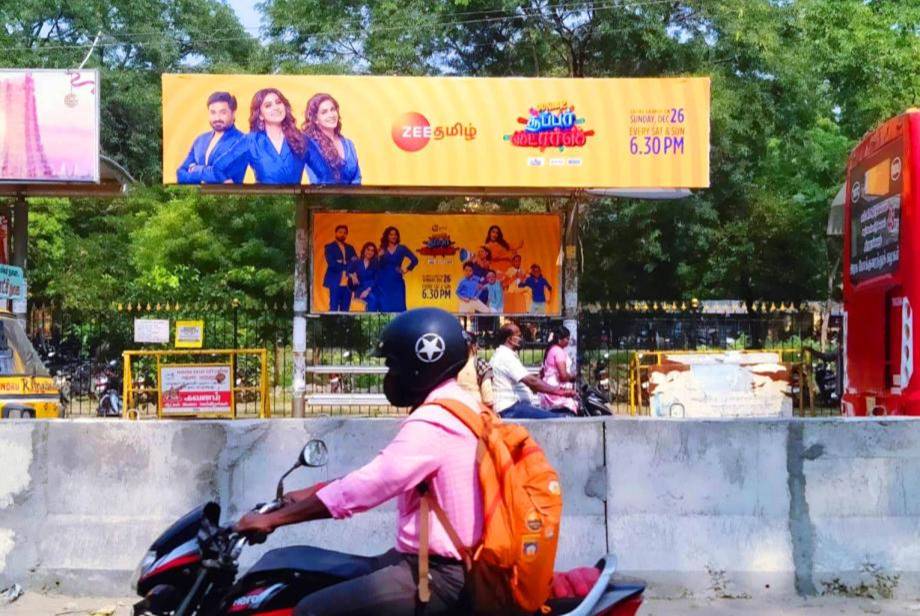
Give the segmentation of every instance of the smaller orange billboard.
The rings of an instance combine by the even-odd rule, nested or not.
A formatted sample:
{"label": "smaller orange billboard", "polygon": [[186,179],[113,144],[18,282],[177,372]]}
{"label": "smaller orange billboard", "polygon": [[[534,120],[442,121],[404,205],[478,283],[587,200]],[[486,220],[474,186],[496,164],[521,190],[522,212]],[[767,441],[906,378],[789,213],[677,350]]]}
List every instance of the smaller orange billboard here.
{"label": "smaller orange billboard", "polygon": [[562,280],[561,221],[556,214],[417,214],[318,212],[313,215],[312,260],[312,313],[359,313],[372,312],[395,313],[419,307],[438,307],[457,314],[538,314],[557,315],[561,313]]}

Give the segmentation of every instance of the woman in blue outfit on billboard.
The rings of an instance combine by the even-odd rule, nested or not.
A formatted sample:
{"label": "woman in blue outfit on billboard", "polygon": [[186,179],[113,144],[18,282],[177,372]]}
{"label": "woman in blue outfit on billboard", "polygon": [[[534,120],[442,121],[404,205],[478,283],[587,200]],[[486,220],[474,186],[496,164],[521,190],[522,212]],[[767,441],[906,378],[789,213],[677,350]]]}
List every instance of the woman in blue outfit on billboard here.
{"label": "woman in blue outfit on billboard", "polygon": [[330,94],[318,93],[309,100],[306,107],[303,129],[306,141],[306,163],[310,182],[314,184],[344,184],[361,185],[361,173],[355,147],[352,141],[341,135],[341,120],[338,103]]}
{"label": "woman in blue outfit on billboard", "polygon": [[220,176],[238,160],[243,157],[253,170],[257,184],[271,184],[294,185],[301,184],[305,161],[306,144],[303,135],[297,128],[288,99],[276,88],[265,88],[256,92],[250,105],[250,132],[235,146],[233,151],[221,159],[220,164],[215,166],[215,172]]}
{"label": "woman in blue outfit on billboard", "polygon": [[[412,251],[400,243],[400,235],[397,227],[391,226],[385,229],[381,238],[380,253],[378,257],[378,272],[377,283],[379,308],[381,312],[406,312],[406,290],[404,275],[414,269],[419,261]],[[403,265],[405,259],[409,261],[408,266]]]}
{"label": "woman in blue outfit on billboard", "polygon": [[377,247],[373,242],[366,242],[362,247],[359,258],[352,261],[348,267],[350,285],[354,293],[354,299],[363,302],[365,306],[365,312],[376,312],[380,310],[377,299],[378,292],[377,285],[378,272]]}

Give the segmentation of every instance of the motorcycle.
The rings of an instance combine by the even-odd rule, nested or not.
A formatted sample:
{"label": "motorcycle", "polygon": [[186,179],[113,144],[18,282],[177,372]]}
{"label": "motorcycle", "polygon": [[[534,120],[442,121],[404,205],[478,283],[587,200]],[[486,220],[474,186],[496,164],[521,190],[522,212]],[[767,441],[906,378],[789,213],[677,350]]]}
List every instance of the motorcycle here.
{"label": "motorcycle", "polygon": [[121,387],[121,380],[117,370],[117,360],[112,360],[105,365],[102,371],[94,377],[94,392],[99,401],[96,412],[97,417],[120,417],[123,411],[120,391]]}
{"label": "motorcycle", "polygon": [[827,408],[840,407],[840,388],[838,382],[838,376],[841,363],[839,352],[826,353],[813,348],[809,348],[811,356],[811,366],[814,382],[814,389],[812,393],[818,406]]}
{"label": "motorcycle", "polygon": [[[244,536],[234,532],[232,524],[220,526],[221,507],[216,503],[210,502],[188,513],[165,531],[153,544],[138,566],[132,579],[132,587],[142,598],[134,607],[134,616],[289,616],[298,602],[310,593],[368,572],[373,558],[348,555],[310,546],[291,546],[268,551],[243,575],[237,579],[239,558],[248,545],[264,542],[265,536]],[[597,564],[597,580],[585,596],[551,599],[545,616],[633,616],[641,604],[645,587],[643,583],[614,581],[616,558],[611,553]],[[322,440],[311,440],[305,445],[297,461],[279,480],[274,501],[256,506],[253,510],[263,514],[282,507],[284,479],[298,468],[324,466],[328,459],[328,449]]]}
{"label": "motorcycle", "polygon": [[607,364],[610,355],[605,352],[601,359],[597,360],[592,371],[594,386],[583,382],[580,389],[579,404],[579,414],[585,416],[608,416],[612,414],[609,407],[610,400],[609,391],[609,378]]}
{"label": "motorcycle", "polygon": [[133,399],[135,400],[138,407],[157,404],[157,399],[156,378],[151,370],[142,366],[134,369],[132,383]]}

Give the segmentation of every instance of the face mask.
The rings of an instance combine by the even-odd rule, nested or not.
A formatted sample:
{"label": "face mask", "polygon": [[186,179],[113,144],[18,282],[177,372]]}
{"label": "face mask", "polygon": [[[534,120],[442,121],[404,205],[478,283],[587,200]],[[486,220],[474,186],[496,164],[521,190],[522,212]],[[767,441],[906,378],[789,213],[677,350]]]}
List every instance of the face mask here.
{"label": "face mask", "polygon": [[413,407],[417,406],[424,400],[424,396],[417,393],[408,391],[401,382],[396,374],[391,371],[384,377],[383,389],[387,400],[393,405],[399,407]]}

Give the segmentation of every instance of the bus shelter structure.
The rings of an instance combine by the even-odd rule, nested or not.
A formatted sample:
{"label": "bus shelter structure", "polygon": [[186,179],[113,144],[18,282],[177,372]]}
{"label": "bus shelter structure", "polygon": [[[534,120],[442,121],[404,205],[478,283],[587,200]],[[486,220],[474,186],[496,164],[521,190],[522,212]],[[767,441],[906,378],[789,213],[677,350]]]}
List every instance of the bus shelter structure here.
{"label": "bus shelter structure", "polygon": [[[107,156],[99,156],[99,183],[73,182],[0,182],[0,217],[4,217],[9,223],[10,231],[7,238],[6,254],[11,255],[10,264],[22,268],[28,280],[28,199],[33,198],[113,198],[123,195],[135,181],[125,168]],[[26,308],[24,301],[22,305],[13,305],[13,311],[20,319],[24,319]]]}
{"label": "bus shelter structure", "polygon": [[[447,197],[458,196],[488,199],[538,197],[558,200],[562,205],[558,212],[562,217],[563,224],[562,245],[563,258],[562,279],[563,290],[562,318],[572,332],[577,332],[578,300],[578,222],[583,211],[592,201],[602,198],[655,199],[681,199],[691,194],[688,189],[588,189],[554,188],[386,187],[344,186],[278,186],[225,184],[221,185],[203,185],[201,191],[207,194],[258,195],[294,196],[295,200],[295,257],[292,335],[293,346],[292,415],[299,418],[305,416],[307,337],[307,319],[311,312],[311,298],[308,260],[312,254],[311,210],[323,208],[323,198],[345,196],[354,198],[393,197]],[[577,333],[573,336],[572,349],[573,355],[577,356]]]}

